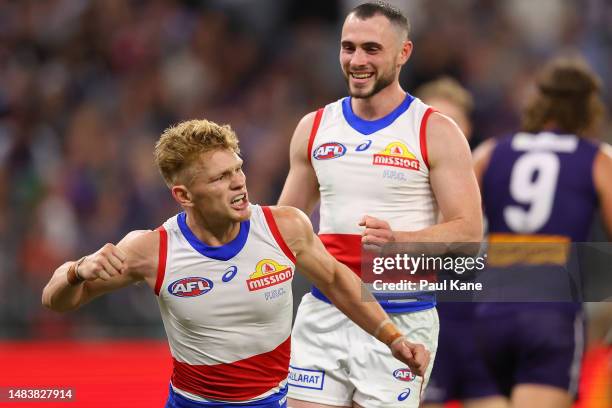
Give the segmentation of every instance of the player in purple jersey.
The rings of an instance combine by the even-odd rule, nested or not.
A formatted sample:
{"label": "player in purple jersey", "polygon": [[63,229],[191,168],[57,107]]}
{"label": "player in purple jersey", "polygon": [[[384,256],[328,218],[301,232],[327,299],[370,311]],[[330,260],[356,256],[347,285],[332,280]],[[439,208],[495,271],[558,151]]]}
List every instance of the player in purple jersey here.
{"label": "player in purple jersey", "polygon": [[[554,242],[585,241],[597,206],[601,209],[605,227],[612,233],[612,148],[589,138],[596,134],[604,108],[599,96],[600,81],[584,61],[574,58],[559,58],[548,63],[537,79],[537,89],[523,113],[522,132],[497,141],[486,141],[475,153],[475,168],[482,190],[485,213],[488,219],[490,241],[503,241],[504,237],[520,242]],[[582,333],[581,306],[568,300],[564,302],[484,303],[477,306],[478,334],[491,372],[510,406],[520,408],[557,408],[570,407],[576,392],[582,349]]]}
{"label": "player in purple jersey", "polygon": [[[423,408],[443,408],[445,403],[455,400],[460,400],[465,408],[480,408],[505,407],[505,400],[497,395],[497,387],[488,374],[484,361],[478,349],[476,342],[473,316],[475,303],[471,302],[445,302],[439,301],[437,305],[440,321],[440,330],[438,347],[429,384],[425,392]],[[442,113],[455,121],[469,141],[472,135],[472,127],[470,116],[473,106],[473,97],[455,78],[443,77],[424,84],[415,91],[416,96]]]}

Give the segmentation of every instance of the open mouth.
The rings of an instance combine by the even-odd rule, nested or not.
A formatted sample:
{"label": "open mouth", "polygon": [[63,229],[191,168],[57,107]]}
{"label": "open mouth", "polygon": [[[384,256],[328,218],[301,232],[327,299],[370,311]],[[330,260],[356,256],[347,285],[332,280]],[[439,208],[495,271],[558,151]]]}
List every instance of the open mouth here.
{"label": "open mouth", "polygon": [[238,195],[233,198],[230,203],[233,208],[237,209],[241,209],[248,204],[247,196],[245,192],[242,194]]}
{"label": "open mouth", "polygon": [[359,80],[365,80],[370,78],[375,74],[371,72],[352,72],[351,75],[352,78]]}

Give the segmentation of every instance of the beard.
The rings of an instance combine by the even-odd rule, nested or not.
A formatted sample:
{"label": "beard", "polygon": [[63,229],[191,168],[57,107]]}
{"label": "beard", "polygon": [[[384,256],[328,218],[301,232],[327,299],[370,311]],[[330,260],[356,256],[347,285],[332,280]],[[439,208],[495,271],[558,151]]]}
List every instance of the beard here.
{"label": "beard", "polygon": [[359,99],[363,99],[371,97],[387,87],[395,80],[396,75],[396,71],[395,69],[390,72],[382,75],[376,79],[372,87],[369,91],[366,89],[360,88],[356,90],[351,89],[350,82],[350,74],[345,74],[345,79],[349,93],[351,97]]}

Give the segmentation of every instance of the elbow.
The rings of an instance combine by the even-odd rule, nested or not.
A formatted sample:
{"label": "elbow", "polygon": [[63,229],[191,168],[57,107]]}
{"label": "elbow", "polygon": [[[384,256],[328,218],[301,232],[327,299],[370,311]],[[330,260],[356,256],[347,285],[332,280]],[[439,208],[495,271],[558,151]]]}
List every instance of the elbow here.
{"label": "elbow", "polygon": [[457,237],[459,239],[454,243],[460,245],[454,248],[455,251],[458,251],[466,256],[476,256],[480,251],[481,244],[483,240],[483,230],[482,219],[478,219],[474,220],[465,220]]}
{"label": "elbow", "polygon": [[473,228],[469,235],[468,242],[480,242],[484,239],[483,232],[483,227],[481,223],[480,223],[477,228]]}
{"label": "elbow", "polygon": [[77,304],[64,304],[54,301],[53,295],[51,289],[47,285],[43,290],[41,301],[42,305],[46,308],[53,311],[62,313],[72,311],[77,309],[79,305]]}
{"label": "elbow", "polygon": [[483,234],[484,228],[482,214],[472,218],[468,218],[464,219],[464,242],[481,242],[483,239]]}

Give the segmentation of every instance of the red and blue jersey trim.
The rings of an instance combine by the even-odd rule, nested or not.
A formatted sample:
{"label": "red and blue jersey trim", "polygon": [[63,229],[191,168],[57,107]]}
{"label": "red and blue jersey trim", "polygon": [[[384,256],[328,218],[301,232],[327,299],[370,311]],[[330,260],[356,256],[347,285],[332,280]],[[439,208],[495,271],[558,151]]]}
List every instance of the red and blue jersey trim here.
{"label": "red and blue jersey trim", "polygon": [[258,397],[276,387],[288,377],[288,371],[290,355],[291,336],[271,351],[230,363],[225,363],[210,365],[194,365],[178,361],[173,357],[173,367],[172,382],[173,386],[179,389],[207,399],[236,402],[245,401]]}

